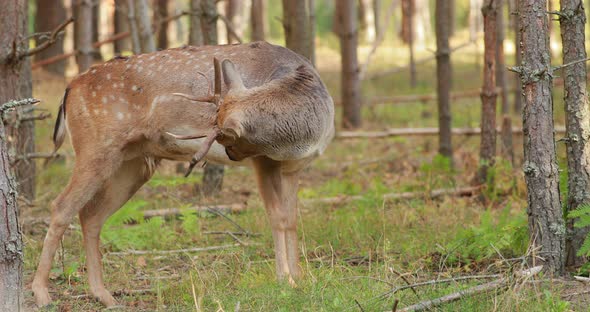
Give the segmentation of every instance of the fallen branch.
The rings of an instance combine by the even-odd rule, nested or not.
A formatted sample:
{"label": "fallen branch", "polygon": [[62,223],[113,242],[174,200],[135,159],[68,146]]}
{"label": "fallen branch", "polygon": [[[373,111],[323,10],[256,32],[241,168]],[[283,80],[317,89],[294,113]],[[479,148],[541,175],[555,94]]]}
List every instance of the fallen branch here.
{"label": "fallen branch", "polygon": [[[368,138],[381,138],[401,136],[423,136],[438,135],[440,129],[436,128],[395,128],[391,129],[388,129],[384,131],[341,131],[336,134],[336,138],[343,139]],[[481,128],[452,128],[452,134],[456,135],[472,136],[481,134]],[[557,133],[565,133],[565,126],[555,126],[553,130]],[[512,127],[512,134],[522,134],[523,132],[522,127]],[[502,129],[497,128],[496,132],[500,133]]]}
{"label": "fallen branch", "polygon": [[[415,311],[420,311],[429,310],[440,305],[456,301],[464,297],[480,294],[507,287],[510,279],[506,277],[502,277],[502,278],[483,284],[463,290],[441,297],[424,301],[418,303],[404,308],[398,311],[402,312]],[[517,276],[526,278],[537,274],[542,270],[542,266],[537,266],[530,269],[517,272],[514,274]]]}
{"label": "fallen branch", "polygon": [[130,255],[164,255],[184,253],[197,252],[203,252],[229,249],[241,246],[240,244],[232,244],[230,245],[213,246],[205,247],[199,247],[183,249],[171,250],[133,250],[118,252],[110,252],[105,254],[105,256],[111,255],[115,256]]}
{"label": "fallen branch", "polygon": [[[120,290],[117,290],[113,292],[113,296],[118,297],[118,296],[129,295],[140,294],[151,293],[154,291],[151,289],[132,289],[130,290],[124,289]],[[93,296],[89,294],[84,294],[80,295],[72,295],[71,298],[74,299],[78,299],[93,298]]]}
{"label": "fallen branch", "polygon": [[48,48],[58,40],[58,36],[66,26],[74,21],[74,17],[70,17],[70,18],[59,25],[52,31],[50,36],[49,39],[32,49],[28,50],[20,55],[19,54],[19,58],[22,58],[34,55],[43,51]]}
{"label": "fallen branch", "polygon": [[[430,192],[423,191],[421,192],[413,192],[393,193],[385,194],[381,197],[385,200],[394,200],[411,199],[424,197],[433,199],[439,197],[447,195],[456,196],[472,196],[478,192],[481,188],[481,186],[473,186],[471,187],[467,187],[452,189],[437,189]],[[322,198],[302,200],[302,204],[313,204],[317,203],[332,204],[348,203],[357,200],[361,200],[367,197],[360,195],[353,195],[351,196],[345,196]]]}
{"label": "fallen branch", "polygon": [[145,218],[175,216],[181,215],[182,213],[187,211],[194,212],[208,212],[212,210],[224,213],[240,213],[246,209],[247,205],[245,204],[235,203],[237,204],[217,205],[211,205],[195,206],[188,208],[183,209],[177,208],[173,208],[153,210],[147,210],[143,212]]}
{"label": "fallen branch", "polygon": [[498,274],[494,274],[490,275],[476,275],[464,276],[452,278],[433,280],[411,284],[406,285],[397,287],[392,290],[382,295],[384,296],[397,293],[399,291],[404,290],[409,288],[413,289],[415,287],[427,286],[432,285],[439,284],[448,283],[465,280],[480,279],[484,279],[497,278],[501,276]]}

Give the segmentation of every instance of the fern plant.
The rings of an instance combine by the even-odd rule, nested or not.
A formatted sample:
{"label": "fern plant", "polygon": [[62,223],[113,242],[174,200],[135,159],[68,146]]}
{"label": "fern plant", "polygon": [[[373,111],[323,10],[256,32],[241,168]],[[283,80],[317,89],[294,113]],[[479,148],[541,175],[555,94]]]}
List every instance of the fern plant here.
{"label": "fern plant", "polygon": [[[568,213],[568,219],[578,219],[574,221],[574,228],[582,228],[590,226],[590,204],[582,204],[577,209],[573,210]],[[590,256],[590,232],[589,232],[580,248],[577,252],[577,256]]]}

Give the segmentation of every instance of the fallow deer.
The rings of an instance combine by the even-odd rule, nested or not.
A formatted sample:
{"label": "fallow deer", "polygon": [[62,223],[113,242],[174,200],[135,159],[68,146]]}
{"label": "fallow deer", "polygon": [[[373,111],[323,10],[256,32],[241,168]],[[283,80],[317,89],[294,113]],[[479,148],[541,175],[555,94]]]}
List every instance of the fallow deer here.
{"label": "fallow deer", "polygon": [[[309,162],[323,152],[334,135],[334,113],[333,102],[317,72],[307,60],[288,49],[262,42],[241,45],[186,47],[127,57],[118,57],[101,65],[96,65],[78,76],[69,84],[61,103],[53,138],[56,150],[60,147],[67,132],[77,159],[69,183],[51,205],[51,219],[32,286],[37,305],[42,306],[52,302],[48,290],[48,278],[55,252],[66,228],[78,213],[83,233],[90,293],[108,307],[115,305],[116,301],[104,286],[98,237],[105,220],[118,209],[150,178],[161,159],[184,161],[192,160],[191,167],[200,159],[231,165],[252,165],[271,226],[274,241],[277,277],[293,284],[300,274],[296,226],[298,178]],[[211,80],[215,81],[215,94],[211,94]],[[223,60],[214,67],[214,57]]]}

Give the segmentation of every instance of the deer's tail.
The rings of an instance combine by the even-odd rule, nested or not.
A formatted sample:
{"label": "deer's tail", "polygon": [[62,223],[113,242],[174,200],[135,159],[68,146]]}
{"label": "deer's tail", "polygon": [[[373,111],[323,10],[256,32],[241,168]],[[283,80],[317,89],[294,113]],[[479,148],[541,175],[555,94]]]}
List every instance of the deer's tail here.
{"label": "deer's tail", "polygon": [[53,134],[54,152],[55,152],[60,148],[64,141],[66,132],[67,131],[65,122],[66,112],[66,103],[68,94],[70,89],[67,88],[61,102],[55,125]]}

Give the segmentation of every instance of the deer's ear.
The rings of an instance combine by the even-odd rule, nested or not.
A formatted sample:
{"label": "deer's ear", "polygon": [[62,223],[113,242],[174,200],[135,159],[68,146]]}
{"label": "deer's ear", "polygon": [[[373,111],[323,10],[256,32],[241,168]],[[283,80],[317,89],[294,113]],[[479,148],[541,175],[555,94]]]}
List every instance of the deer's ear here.
{"label": "deer's ear", "polygon": [[245,89],[245,87],[241,78],[240,74],[235,67],[235,66],[231,61],[226,59],[222,63],[222,67],[223,77],[225,82],[228,86],[230,91],[237,91]]}
{"label": "deer's ear", "polygon": [[243,127],[239,119],[234,116],[231,116],[225,120],[220,130],[224,136],[233,141],[237,140],[239,138],[243,135]]}

